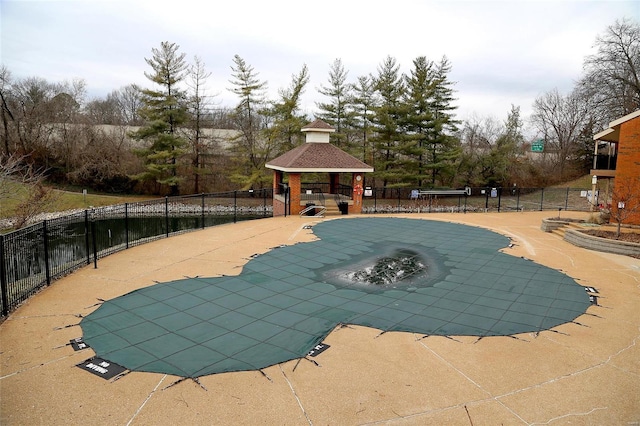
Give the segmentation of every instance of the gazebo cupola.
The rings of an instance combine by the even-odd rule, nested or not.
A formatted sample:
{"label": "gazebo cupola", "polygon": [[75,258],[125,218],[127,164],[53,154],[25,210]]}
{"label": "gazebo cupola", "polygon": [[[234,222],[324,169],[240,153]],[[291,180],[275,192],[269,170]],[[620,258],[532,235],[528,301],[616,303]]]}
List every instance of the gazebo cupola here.
{"label": "gazebo cupola", "polygon": [[[324,207],[328,210],[337,209],[337,203],[348,205],[348,213],[360,213],[362,209],[363,179],[364,173],[373,172],[373,168],[349,154],[336,147],[330,143],[330,134],[336,132],[334,128],[322,120],[318,119],[300,129],[305,135],[305,143],[268,162],[265,167],[274,170],[273,188],[274,192],[274,215],[291,214],[299,214],[308,204],[312,204]],[[302,194],[302,181],[301,177],[303,173],[328,174],[330,184],[308,189]],[[340,184],[340,174],[351,173],[351,186]],[[285,174],[288,178],[288,183],[285,183]]]}
{"label": "gazebo cupola", "polygon": [[330,143],[330,134],[335,132],[335,129],[323,121],[321,120],[317,120],[307,125],[300,130],[305,134],[305,143]]}

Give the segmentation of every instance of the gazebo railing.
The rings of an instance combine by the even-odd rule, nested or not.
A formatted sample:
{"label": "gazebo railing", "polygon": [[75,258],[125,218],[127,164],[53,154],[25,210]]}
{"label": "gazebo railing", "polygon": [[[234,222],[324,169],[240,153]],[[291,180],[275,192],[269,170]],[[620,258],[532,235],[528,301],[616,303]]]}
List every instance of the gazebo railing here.
{"label": "gazebo railing", "polygon": [[306,193],[308,193],[310,190],[312,194],[318,193],[329,194],[333,195],[338,194],[341,199],[351,199],[353,194],[353,187],[349,186],[350,185],[338,184],[333,190],[330,183],[315,182],[317,183],[302,183],[301,188],[301,195],[310,195]]}
{"label": "gazebo railing", "polygon": [[304,194],[308,192],[308,191],[312,191],[314,193],[330,193],[330,184],[328,183],[321,183],[315,182],[317,183],[302,183],[301,186],[301,193]]}
{"label": "gazebo railing", "polygon": [[352,187],[348,185],[339,184],[337,188],[336,192],[341,200],[351,200],[353,197],[353,187]]}
{"label": "gazebo railing", "polygon": [[323,193],[321,192],[305,192],[300,195],[300,199],[301,201],[312,202],[317,205],[321,205],[324,206],[325,204],[325,198]]}

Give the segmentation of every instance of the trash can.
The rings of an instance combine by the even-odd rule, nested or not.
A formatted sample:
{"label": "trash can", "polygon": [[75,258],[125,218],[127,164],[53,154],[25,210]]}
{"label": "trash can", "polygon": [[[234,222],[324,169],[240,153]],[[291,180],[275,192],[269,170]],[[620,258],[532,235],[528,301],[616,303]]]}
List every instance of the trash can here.
{"label": "trash can", "polygon": [[[315,216],[316,212],[316,209],[314,208],[310,208],[306,213],[307,216]],[[306,205],[306,209],[307,208],[314,206],[314,203],[307,203]]]}
{"label": "trash can", "polygon": [[341,214],[346,215],[348,214],[348,203],[346,202],[340,202],[339,204],[338,202],[338,207],[341,213]]}

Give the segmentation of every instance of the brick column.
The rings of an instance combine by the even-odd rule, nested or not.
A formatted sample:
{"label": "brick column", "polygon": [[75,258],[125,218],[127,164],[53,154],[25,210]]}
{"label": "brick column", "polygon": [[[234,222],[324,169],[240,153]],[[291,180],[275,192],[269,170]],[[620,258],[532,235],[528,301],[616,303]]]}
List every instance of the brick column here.
{"label": "brick column", "polygon": [[339,187],[340,175],[337,173],[331,173],[329,174],[330,182],[330,188],[329,193],[333,194],[337,193],[338,187]]}
{"label": "brick column", "polygon": [[289,176],[289,192],[290,190],[291,215],[298,215],[303,208],[300,206],[301,194],[301,173],[290,173]]}
{"label": "brick column", "polygon": [[273,217],[285,215],[285,205],[282,199],[284,194],[281,194],[279,184],[282,183],[283,172],[274,169],[273,174],[273,182],[272,186],[273,192]]}
{"label": "brick column", "polygon": [[349,213],[358,214],[362,213],[362,207],[363,193],[364,189],[363,187],[364,179],[362,173],[354,173],[352,178],[353,196],[353,205],[349,205]]}

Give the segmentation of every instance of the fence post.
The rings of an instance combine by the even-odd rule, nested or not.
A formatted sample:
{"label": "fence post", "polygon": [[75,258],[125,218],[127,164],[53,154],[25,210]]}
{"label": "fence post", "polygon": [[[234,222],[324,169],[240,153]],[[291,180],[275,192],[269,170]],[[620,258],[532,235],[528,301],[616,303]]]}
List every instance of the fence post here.
{"label": "fence post", "polygon": [[485,212],[489,211],[488,210],[488,202],[489,198],[490,188],[485,188],[485,194],[486,198],[485,205]]}
{"label": "fence post", "polygon": [[125,246],[127,250],[129,247],[129,230],[128,211],[128,203],[124,203],[125,215]]}
{"label": "fence post", "polygon": [[565,211],[569,210],[568,209],[568,204],[569,192],[570,188],[568,186],[566,190],[565,207]]}
{"label": "fence post", "polygon": [[89,233],[89,225],[88,210],[85,209],[84,214],[85,212],[85,245],[87,257],[87,265],[91,264],[90,263],[90,254]]}
{"label": "fence post", "polygon": [[168,239],[169,235],[169,213],[168,208],[169,210],[168,203],[168,196],[165,196],[165,224],[166,236]]}
{"label": "fence post", "polygon": [[263,189],[263,217],[266,217],[266,208],[267,190],[265,189]]}
{"label": "fence post", "polygon": [[520,192],[520,188],[518,186],[517,191],[517,198],[516,211],[519,211],[520,210],[519,205]]}
{"label": "fence post", "polygon": [[285,185],[283,189],[282,189],[284,197],[284,215],[285,219],[287,217],[288,201],[288,187],[286,186]]}
{"label": "fence post", "polygon": [[7,282],[5,262],[6,262],[4,245],[5,245],[5,236],[0,234],[0,288],[2,304],[2,317],[8,317],[9,306],[8,295]]}
{"label": "fence post", "polygon": [[501,199],[502,187],[498,187],[500,188],[497,188],[498,196],[498,212],[502,211],[501,210]]}
{"label": "fence post", "polygon": [[377,213],[377,188],[374,188],[373,192],[374,194],[374,213]]}
{"label": "fence post", "polygon": [[544,192],[544,186],[541,190],[541,195],[540,206],[540,210],[538,211],[542,211],[543,209]]}
{"label": "fence post", "polygon": [[92,216],[91,225],[92,242],[93,248],[94,268],[95,269],[97,269],[97,246],[96,231],[96,227],[94,218]]}
{"label": "fence post", "polygon": [[237,221],[237,190],[234,190],[234,223],[238,222]]}
{"label": "fence post", "polygon": [[201,228],[204,229],[205,227],[205,195],[203,192],[201,195],[201,219],[202,223],[201,224]]}
{"label": "fence post", "polygon": [[400,212],[401,201],[400,194],[400,190],[401,189],[397,188],[397,193],[398,201],[397,208],[397,212]]}
{"label": "fence post", "polygon": [[44,249],[45,263],[46,281],[48,287],[51,283],[50,274],[49,253],[48,241],[47,220],[43,220],[43,237]]}

